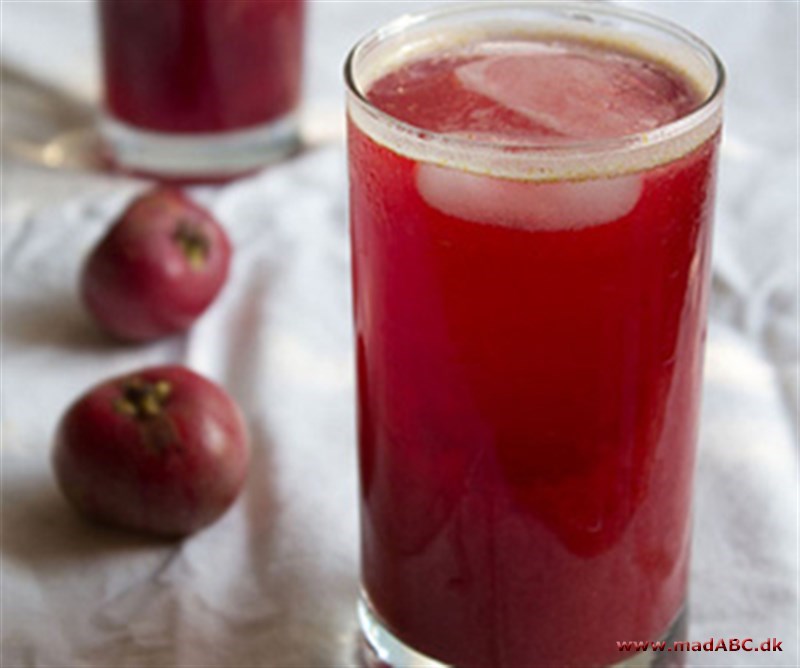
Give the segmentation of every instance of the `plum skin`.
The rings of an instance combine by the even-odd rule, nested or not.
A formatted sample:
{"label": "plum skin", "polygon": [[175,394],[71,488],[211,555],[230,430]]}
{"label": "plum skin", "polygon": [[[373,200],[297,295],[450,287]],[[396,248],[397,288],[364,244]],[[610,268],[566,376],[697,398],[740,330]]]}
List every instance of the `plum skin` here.
{"label": "plum skin", "polygon": [[222,388],[185,367],[165,366],[150,368],[108,380],[88,391],[70,406],[58,426],[53,454],[53,464],[57,482],[68,501],[83,515],[107,524],[168,537],[186,536],[214,522],[231,506],[245,483],[249,461],[249,446],[246,426],[238,406]]}
{"label": "plum skin", "polygon": [[146,341],[186,330],[215,300],[227,278],[232,250],[227,234],[209,212],[193,202],[176,188],[160,187],[149,191],[132,202],[90,253],[81,272],[80,290],[85,305],[100,327],[117,338],[128,341]]}

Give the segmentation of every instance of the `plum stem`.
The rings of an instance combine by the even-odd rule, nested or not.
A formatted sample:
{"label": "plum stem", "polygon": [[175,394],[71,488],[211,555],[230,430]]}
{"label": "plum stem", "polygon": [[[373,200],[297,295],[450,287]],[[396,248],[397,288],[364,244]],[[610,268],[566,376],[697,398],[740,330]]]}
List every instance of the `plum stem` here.
{"label": "plum stem", "polygon": [[203,268],[208,257],[210,249],[210,244],[208,238],[199,227],[188,222],[182,221],[175,232],[173,238],[179,245],[190,266],[194,270],[199,270]]}
{"label": "plum stem", "polygon": [[161,380],[154,382],[149,382],[139,378],[134,378],[124,384],[122,396],[117,399],[114,405],[116,410],[123,414],[140,419],[152,418],[160,414],[172,390],[171,386],[167,381]]}

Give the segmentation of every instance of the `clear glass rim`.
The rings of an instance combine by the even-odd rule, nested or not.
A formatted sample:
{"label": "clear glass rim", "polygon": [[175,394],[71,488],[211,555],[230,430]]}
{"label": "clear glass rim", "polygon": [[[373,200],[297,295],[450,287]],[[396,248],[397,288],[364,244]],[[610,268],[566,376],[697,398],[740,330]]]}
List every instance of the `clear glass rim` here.
{"label": "clear glass rim", "polygon": [[[404,14],[364,35],[349,52],[344,65],[344,77],[348,94],[368,113],[380,122],[425,140],[464,150],[506,150],[513,149],[514,153],[545,152],[595,154],[638,145],[651,145],[678,136],[705,121],[719,106],[725,87],[726,77],[724,65],[713,49],[704,41],[688,30],[667,19],[637,10],[608,5],[596,1],[551,0],[528,2],[518,0],[509,2],[473,3],[460,3],[425,11]],[[649,27],[678,38],[708,59],[713,68],[714,84],[705,99],[688,114],[651,130],[613,137],[552,143],[494,139],[486,140],[461,137],[429,130],[401,120],[373,105],[358,85],[356,73],[357,59],[363,50],[409,29],[437,19],[486,10],[500,11],[513,9],[555,11],[562,13],[575,12],[630,21]]]}

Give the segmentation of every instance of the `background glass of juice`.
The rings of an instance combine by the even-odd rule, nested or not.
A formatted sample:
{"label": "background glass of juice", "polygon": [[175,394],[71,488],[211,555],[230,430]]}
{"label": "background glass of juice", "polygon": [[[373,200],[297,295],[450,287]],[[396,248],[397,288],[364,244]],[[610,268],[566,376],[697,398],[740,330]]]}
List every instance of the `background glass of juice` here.
{"label": "background glass of juice", "polygon": [[363,594],[359,612],[368,664],[469,667],[588,666],[680,664],[680,654],[623,654],[615,641],[673,638],[683,633],[689,559],[692,485],[701,385],[716,154],[720,134],[723,70],[713,51],[684,30],[648,16],[599,4],[476,4],[398,20],[367,37],[351,52],[347,65],[351,223],[357,363]]}
{"label": "background glass of juice", "polygon": [[298,141],[296,112],[300,98],[305,0],[98,0],[106,115],[101,126],[110,159],[122,168],[169,177],[186,178],[218,178],[256,169],[295,149]]}

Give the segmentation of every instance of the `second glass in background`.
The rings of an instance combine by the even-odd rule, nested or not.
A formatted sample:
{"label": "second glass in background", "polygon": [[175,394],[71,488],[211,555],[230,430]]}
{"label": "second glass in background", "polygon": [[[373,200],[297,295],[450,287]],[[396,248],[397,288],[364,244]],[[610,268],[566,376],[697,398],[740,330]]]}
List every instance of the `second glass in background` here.
{"label": "second glass in background", "polygon": [[234,0],[98,0],[106,109],[102,129],[110,160],[123,169],[174,178],[199,179],[227,177],[261,167],[293,150],[298,143],[297,109],[300,102],[305,0]]}

